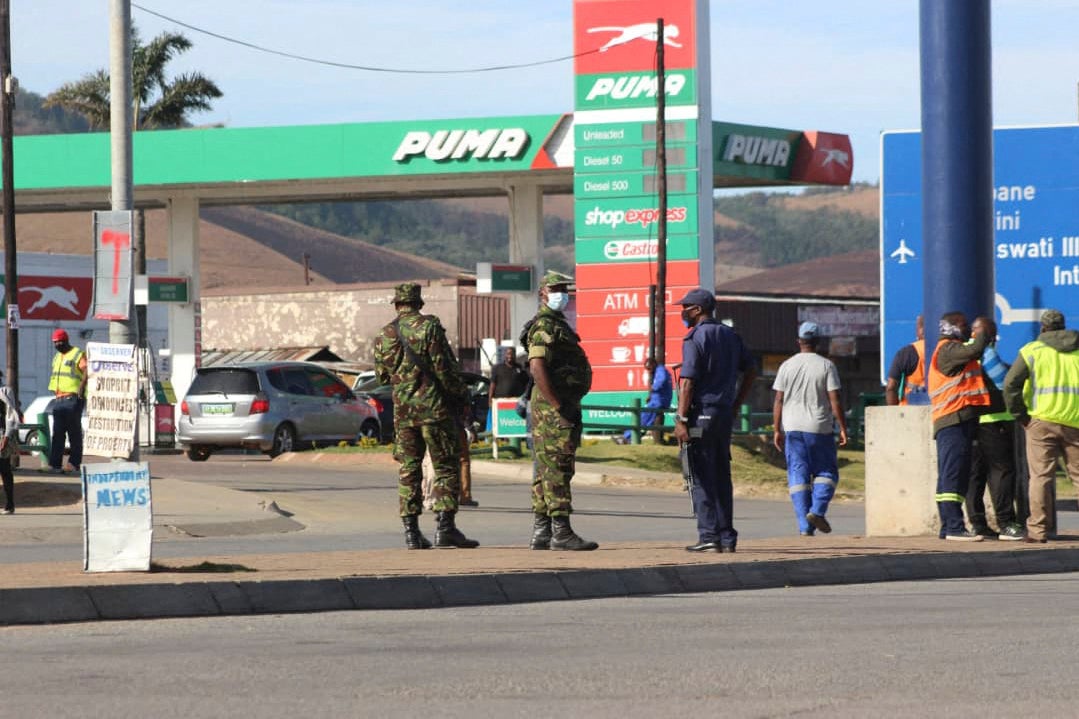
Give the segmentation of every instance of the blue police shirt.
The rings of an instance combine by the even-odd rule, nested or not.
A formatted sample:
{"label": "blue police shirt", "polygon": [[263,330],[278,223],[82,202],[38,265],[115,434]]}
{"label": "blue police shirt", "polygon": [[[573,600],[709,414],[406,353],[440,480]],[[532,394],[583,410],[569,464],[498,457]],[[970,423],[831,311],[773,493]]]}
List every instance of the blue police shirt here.
{"label": "blue police shirt", "polygon": [[730,328],[707,317],[693,327],[683,339],[683,355],[680,377],[694,380],[693,407],[732,407],[736,396],[738,374],[747,370],[752,366],[752,358],[739,335]]}

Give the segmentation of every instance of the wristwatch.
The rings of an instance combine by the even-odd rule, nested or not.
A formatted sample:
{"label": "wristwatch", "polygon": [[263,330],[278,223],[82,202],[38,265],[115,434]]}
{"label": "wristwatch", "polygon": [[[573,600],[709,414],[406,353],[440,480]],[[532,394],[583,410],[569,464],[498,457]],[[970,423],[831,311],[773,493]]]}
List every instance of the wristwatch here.
{"label": "wristwatch", "polygon": [[676,414],[674,418],[677,421],[685,423],[688,423],[688,417],[681,415]]}

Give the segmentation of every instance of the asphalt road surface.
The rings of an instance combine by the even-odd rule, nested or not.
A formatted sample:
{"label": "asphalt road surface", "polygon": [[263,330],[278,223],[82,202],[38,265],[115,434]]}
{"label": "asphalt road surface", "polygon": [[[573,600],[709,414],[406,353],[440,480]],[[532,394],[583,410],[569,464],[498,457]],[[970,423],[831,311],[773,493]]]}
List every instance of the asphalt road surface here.
{"label": "asphalt road surface", "polygon": [[1074,716],[1075,617],[1079,614],[1079,575],[1052,575],[631,598],[474,608],[194,619],[7,628],[1,630],[2,716],[101,717],[330,717],[363,716],[528,717],[549,716],[604,718],[703,716],[743,717],[816,716]]}

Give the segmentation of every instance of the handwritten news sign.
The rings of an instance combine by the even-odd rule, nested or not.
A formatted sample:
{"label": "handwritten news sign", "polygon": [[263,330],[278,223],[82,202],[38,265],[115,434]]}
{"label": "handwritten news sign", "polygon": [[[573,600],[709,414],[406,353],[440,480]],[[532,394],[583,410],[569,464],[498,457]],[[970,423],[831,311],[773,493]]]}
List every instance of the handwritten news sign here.
{"label": "handwritten news sign", "polygon": [[84,444],[84,453],[91,455],[121,458],[128,458],[134,450],[135,432],[138,410],[137,392],[138,380],[135,346],[127,344],[92,343],[87,344],[88,374],[87,394],[88,424]]}
{"label": "handwritten news sign", "polygon": [[150,567],[152,534],[152,510],[149,463],[105,462],[82,465],[81,471],[84,502],[84,570],[92,572],[121,571],[148,571]]}

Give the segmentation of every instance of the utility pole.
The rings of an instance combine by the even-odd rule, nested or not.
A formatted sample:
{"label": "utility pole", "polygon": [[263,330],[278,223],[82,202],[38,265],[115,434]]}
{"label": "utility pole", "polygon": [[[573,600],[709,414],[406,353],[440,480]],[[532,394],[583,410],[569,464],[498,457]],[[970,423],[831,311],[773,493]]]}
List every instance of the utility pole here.
{"label": "utility pole", "polygon": [[665,365],[666,325],[667,247],[667,177],[665,135],[665,84],[664,21],[660,17],[657,22],[656,58],[657,74],[656,177],[656,185],[658,197],[657,254],[656,291],[654,301],[660,304],[655,308],[656,324],[656,339],[652,349],[652,356],[657,366]]}
{"label": "utility pole", "polygon": [[8,311],[6,330],[7,364],[7,382],[17,398],[19,389],[18,302],[13,157],[13,117],[16,82],[12,74],[11,63],[10,0],[0,0],[0,99],[0,150],[2,157],[0,172],[3,187],[2,200],[5,282],[4,297]]}
{"label": "utility pole", "polygon": [[[111,148],[111,210],[116,211],[131,211],[133,207],[133,178],[132,133],[133,123],[131,29],[131,0],[110,0],[110,116]],[[109,342],[115,344],[137,344],[138,316],[129,284],[127,305],[130,311],[125,321],[109,321]],[[139,412],[136,412],[133,450],[128,460],[139,461]],[[131,228],[133,235],[136,228]]]}

